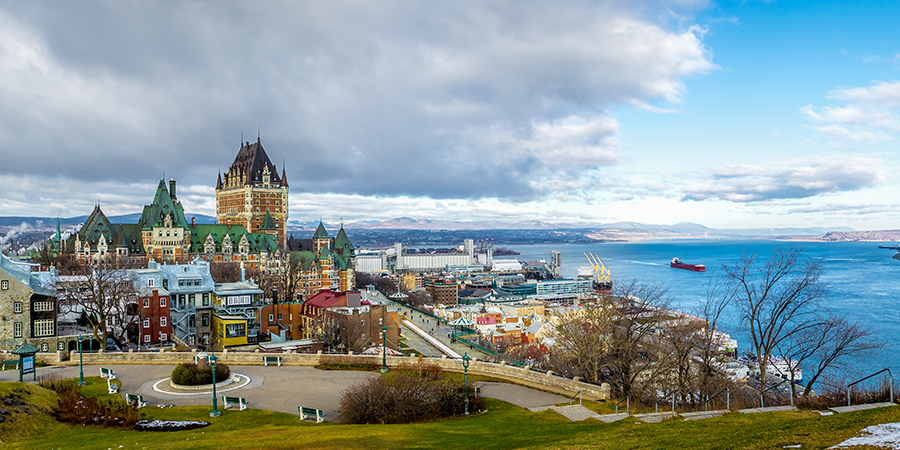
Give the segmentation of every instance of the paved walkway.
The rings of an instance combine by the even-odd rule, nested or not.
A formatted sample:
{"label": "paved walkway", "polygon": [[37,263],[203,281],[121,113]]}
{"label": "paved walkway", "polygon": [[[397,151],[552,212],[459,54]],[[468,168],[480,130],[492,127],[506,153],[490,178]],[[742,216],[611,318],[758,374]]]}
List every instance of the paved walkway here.
{"label": "paved walkway", "polygon": [[[452,349],[461,355],[468,353],[471,358],[494,360],[496,357],[483,352],[468,345],[458,342],[451,342],[450,335],[458,331],[457,329],[453,327],[422,314],[400,303],[392,302],[400,311],[400,316],[412,320],[415,324]],[[407,335],[415,333],[408,331]]]}
{"label": "paved walkway", "polygon": [[[354,371],[326,371],[307,366],[253,366],[231,365],[232,372],[250,377],[250,383],[240,388],[225,388],[216,392],[220,397],[225,393],[246,398],[249,403],[249,407],[296,414],[298,405],[322,409],[330,422],[340,420],[339,408],[342,392],[351,386],[380,375],[376,372]],[[164,405],[188,406],[193,405],[211,405],[211,390],[194,394],[178,394],[164,393],[153,389],[153,385],[170,376],[175,365],[102,364],[117,374],[120,395],[124,397],[125,393],[142,394],[149,406]],[[565,397],[517,385],[495,382],[473,382],[472,385],[481,387],[481,396],[500,399],[521,407],[561,403],[569,400]],[[37,378],[52,377],[67,379],[79,377],[79,366],[50,366],[37,369]],[[0,371],[0,381],[18,381],[18,370]],[[100,365],[84,365],[84,377],[98,377]]]}

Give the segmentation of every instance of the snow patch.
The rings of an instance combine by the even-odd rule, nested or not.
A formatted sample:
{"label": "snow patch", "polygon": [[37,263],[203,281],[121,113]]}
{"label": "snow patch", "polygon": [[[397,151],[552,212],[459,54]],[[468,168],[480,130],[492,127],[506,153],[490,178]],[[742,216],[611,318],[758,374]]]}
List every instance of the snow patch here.
{"label": "snow patch", "polygon": [[862,430],[861,436],[854,437],[847,440],[830,448],[835,449],[856,446],[861,446],[865,445],[869,446],[900,450],[900,423],[889,423],[870,426]]}

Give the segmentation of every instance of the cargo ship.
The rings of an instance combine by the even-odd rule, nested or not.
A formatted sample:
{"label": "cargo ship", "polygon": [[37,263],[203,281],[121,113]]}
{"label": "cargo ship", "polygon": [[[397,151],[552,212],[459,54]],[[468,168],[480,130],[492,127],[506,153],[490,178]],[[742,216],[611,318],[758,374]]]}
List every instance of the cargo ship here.
{"label": "cargo ship", "polygon": [[691,264],[683,263],[675,256],[670,263],[670,267],[675,268],[682,269],[699,272],[705,272],[705,265],[701,264]]}

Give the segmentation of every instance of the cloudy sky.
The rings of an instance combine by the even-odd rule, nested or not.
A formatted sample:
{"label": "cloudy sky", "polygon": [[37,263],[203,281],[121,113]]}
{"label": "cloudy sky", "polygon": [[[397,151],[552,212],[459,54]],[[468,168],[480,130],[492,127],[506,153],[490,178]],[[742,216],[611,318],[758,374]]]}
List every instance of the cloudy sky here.
{"label": "cloudy sky", "polygon": [[896,2],[833,3],[745,1],[722,3],[686,0],[533,2],[517,0],[433,2],[396,1],[274,2],[0,1],[0,216],[69,216],[86,215],[98,201],[109,215],[138,212],[164,173],[179,182],[179,196],[189,212],[214,215],[216,172],[229,167],[243,140],[260,139],[278,169],[285,165],[291,188],[290,219],[352,222],[400,217],[468,221],[490,220],[577,223],[628,221],[661,224],[689,221],[715,227],[848,226],[858,229],[897,229],[900,120],[900,8]]}

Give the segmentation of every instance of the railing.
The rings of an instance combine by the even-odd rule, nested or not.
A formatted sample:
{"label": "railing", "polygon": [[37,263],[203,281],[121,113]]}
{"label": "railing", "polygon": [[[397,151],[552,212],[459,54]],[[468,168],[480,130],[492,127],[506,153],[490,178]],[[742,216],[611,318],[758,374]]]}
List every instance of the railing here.
{"label": "railing", "polygon": [[730,410],[730,388],[726,387],[717,393],[712,396],[707,396],[704,407],[705,411],[708,411],[708,405],[710,401],[711,401],[723,393],[726,393],[726,410]]}
{"label": "railing", "polygon": [[[770,390],[772,390],[789,381],[789,380],[786,379],[760,392],[760,398],[761,408],[764,407],[764,402],[763,398],[764,394]],[[791,406],[794,406],[794,400],[792,392],[790,395],[789,393]]]}
{"label": "railing", "polygon": [[849,384],[847,387],[847,394],[848,406],[851,406],[851,388],[852,386],[875,376],[880,374],[884,372],[888,372],[890,381],[889,386],[890,402],[893,403],[894,402],[893,387],[893,381],[892,372],[887,368],[881,370],[866,377]]}
{"label": "railing", "polygon": [[[670,394],[671,398],[672,412],[674,415],[675,411],[675,397],[677,392],[673,392]],[[655,405],[655,412],[658,413],[658,409],[659,397],[657,397]],[[668,399],[668,398],[664,396],[663,399]]]}
{"label": "railing", "polygon": [[578,396],[579,400],[579,405],[582,405],[582,391],[578,391],[577,393],[573,394],[570,398],[570,405],[572,405],[574,401],[575,396]]}
{"label": "railing", "polygon": [[619,406],[623,401],[626,402],[626,414],[630,414],[630,397],[626,395],[626,398],[616,403],[615,408],[615,413],[618,414],[618,408]]}

